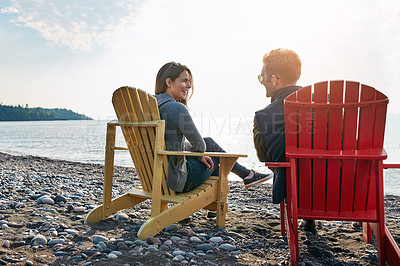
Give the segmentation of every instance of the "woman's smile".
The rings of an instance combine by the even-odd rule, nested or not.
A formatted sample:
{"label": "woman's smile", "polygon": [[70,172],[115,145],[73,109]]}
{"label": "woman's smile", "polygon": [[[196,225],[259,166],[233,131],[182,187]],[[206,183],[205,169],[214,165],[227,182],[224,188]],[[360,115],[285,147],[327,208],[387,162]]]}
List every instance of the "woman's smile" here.
{"label": "woman's smile", "polygon": [[192,86],[191,85],[191,77],[189,73],[185,70],[174,81],[170,81],[168,84],[168,89],[167,87],[166,93],[167,93],[171,96],[177,101],[179,101],[187,99],[190,90]]}

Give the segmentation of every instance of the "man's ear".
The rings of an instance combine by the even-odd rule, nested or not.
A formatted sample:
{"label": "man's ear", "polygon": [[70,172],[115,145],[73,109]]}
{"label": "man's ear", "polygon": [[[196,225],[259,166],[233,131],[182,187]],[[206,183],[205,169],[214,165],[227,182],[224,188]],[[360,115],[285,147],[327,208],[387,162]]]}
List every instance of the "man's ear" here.
{"label": "man's ear", "polygon": [[171,87],[172,86],[172,82],[171,78],[167,78],[165,81],[165,82],[167,86],[167,87]]}
{"label": "man's ear", "polygon": [[278,79],[275,75],[271,75],[271,82],[275,87],[277,85]]}

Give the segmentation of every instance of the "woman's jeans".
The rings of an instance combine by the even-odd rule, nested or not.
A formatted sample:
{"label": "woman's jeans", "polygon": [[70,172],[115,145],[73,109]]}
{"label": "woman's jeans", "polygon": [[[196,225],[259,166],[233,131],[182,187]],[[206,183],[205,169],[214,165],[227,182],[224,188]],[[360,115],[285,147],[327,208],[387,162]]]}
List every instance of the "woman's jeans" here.
{"label": "woman's jeans", "polygon": [[[199,157],[187,157],[187,170],[188,174],[186,183],[182,192],[186,192],[190,191],[194,189],[203,183],[209,176],[214,175],[219,175],[219,167],[220,157],[211,157],[214,164],[213,168],[210,172],[207,168],[206,165],[201,162]],[[204,138],[206,145],[206,152],[226,152],[211,138]],[[232,172],[239,176],[239,177],[244,178],[250,174],[250,170],[247,169],[241,165],[236,162],[233,168]]]}

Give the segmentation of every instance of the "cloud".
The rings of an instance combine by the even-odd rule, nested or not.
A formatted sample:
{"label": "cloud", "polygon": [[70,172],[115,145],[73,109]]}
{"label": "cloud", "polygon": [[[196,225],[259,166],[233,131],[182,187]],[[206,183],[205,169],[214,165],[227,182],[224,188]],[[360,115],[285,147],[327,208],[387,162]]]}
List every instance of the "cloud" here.
{"label": "cloud", "polygon": [[70,1],[26,0],[11,0],[11,5],[2,9],[0,12],[12,15],[11,22],[18,26],[35,29],[39,34],[43,38],[51,45],[62,46],[67,46],[74,50],[78,50],[91,52],[96,44],[105,46],[119,35],[123,34],[134,21],[134,15],[141,1],[123,0],[112,1],[104,0],[88,0],[84,1],[76,0]]}

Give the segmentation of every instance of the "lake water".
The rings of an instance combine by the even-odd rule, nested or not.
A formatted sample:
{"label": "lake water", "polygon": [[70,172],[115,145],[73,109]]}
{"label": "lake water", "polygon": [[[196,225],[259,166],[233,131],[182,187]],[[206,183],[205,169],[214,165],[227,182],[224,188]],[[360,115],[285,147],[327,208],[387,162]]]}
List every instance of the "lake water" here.
{"label": "lake water", "polygon": [[[0,122],[0,150],[11,153],[35,155],[64,160],[73,161],[104,164],[104,152],[107,121],[97,120],[79,121],[46,121],[24,122]],[[253,117],[207,117],[200,115],[194,115],[195,122],[202,135],[211,137],[225,149],[229,152],[247,154],[248,158],[240,158],[238,162],[249,168],[262,172],[270,171],[257,160],[252,139],[252,131]],[[400,163],[400,115],[388,115],[385,140],[385,148],[389,155],[385,163]],[[400,170],[384,170],[385,186],[385,194],[391,194],[400,196]],[[115,160],[115,165],[134,167],[128,151],[116,151]],[[117,146],[125,146],[122,133],[117,131]],[[228,178],[232,180],[241,180],[232,174]]]}

